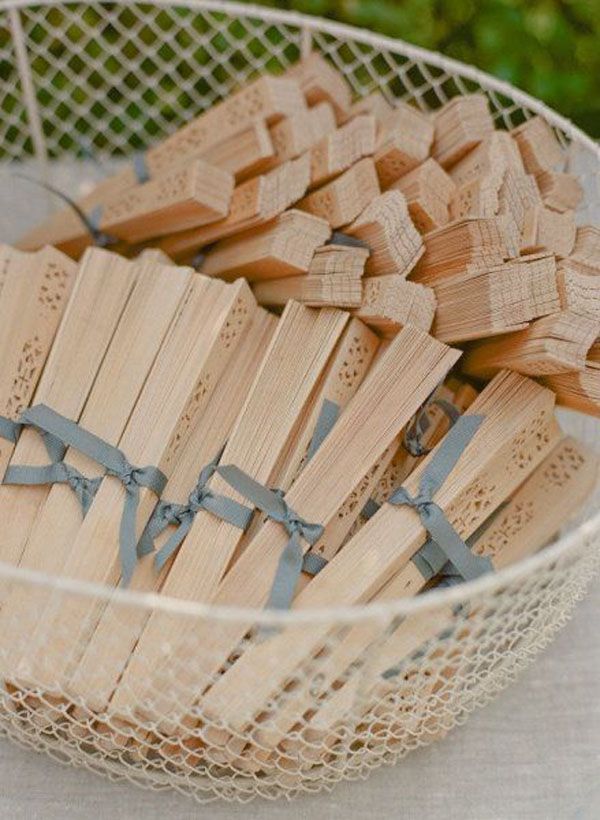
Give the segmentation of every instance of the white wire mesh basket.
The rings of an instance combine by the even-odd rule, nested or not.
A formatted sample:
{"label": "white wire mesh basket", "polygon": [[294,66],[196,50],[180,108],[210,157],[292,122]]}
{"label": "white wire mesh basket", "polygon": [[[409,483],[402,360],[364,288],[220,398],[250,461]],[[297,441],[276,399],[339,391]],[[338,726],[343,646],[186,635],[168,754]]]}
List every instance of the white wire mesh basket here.
{"label": "white wire mesh basket", "polygon": [[[275,613],[223,609],[150,595],[105,589],[7,566],[0,567],[0,603],[10,595],[28,596],[28,617],[8,626],[9,641],[0,640],[0,732],[18,742],[106,775],[156,789],[174,788],[200,800],[287,796],[327,788],[342,779],[359,776],[441,736],[506,686],[563,625],[600,566],[598,494],[578,519],[540,554],[497,574],[464,585],[390,603],[314,612]],[[261,70],[280,71],[312,48],[321,51],[344,73],[358,97],[378,88],[390,99],[409,99],[423,109],[434,109],[456,94],[482,89],[487,95],[499,127],[511,127],[536,113],[544,115],[569,153],[571,169],[580,173],[586,194],[579,221],[597,222],[600,199],[600,152],[590,139],[539,102],[471,68],[401,42],[324,21],[256,7],[215,2],[67,3],[0,1],[0,162],[37,163],[39,173],[75,187],[99,174],[95,162],[106,166],[158,139]],[[100,612],[110,619],[108,652],[87,664],[101,666],[120,645],[121,633],[152,618],[161,618],[178,641],[162,647],[163,666],[144,670],[118,704],[90,675],[84,697],[64,676],[52,678],[56,653],[69,646],[67,662],[77,663],[87,646],[47,632],[38,615],[49,604],[58,616],[85,597],[92,630]],[[218,674],[255,643],[265,640],[265,627],[283,632],[293,646],[294,636],[311,630],[320,637],[316,650],[253,710],[246,713],[242,702],[206,710],[202,697]],[[44,199],[32,206],[30,189],[16,188],[8,175],[2,195],[15,221],[5,232],[23,230],[49,205]],[[573,413],[564,413],[564,427],[595,448],[600,440],[598,423]],[[579,464],[569,457],[549,468],[548,480],[559,485]],[[214,658],[211,647],[226,642],[231,632],[244,635],[236,650],[225,659]],[[505,521],[498,535],[499,545],[514,537],[526,518],[526,512]],[[242,687],[251,692],[257,684],[250,671]]]}

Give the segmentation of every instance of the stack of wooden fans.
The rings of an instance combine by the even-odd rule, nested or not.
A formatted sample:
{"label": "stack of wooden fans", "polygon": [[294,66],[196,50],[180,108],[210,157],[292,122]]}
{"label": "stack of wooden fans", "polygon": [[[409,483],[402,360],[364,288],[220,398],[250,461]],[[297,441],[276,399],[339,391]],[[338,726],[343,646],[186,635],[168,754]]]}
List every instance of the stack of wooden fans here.
{"label": "stack of wooden fans", "polygon": [[[596,481],[596,457],[562,432],[554,416],[554,402],[600,416],[600,230],[574,220],[582,191],[551,128],[537,116],[511,131],[497,130],[484,95],[457,96],[433,114],[374,94],[354,103],[344,79],[316,53],[281,75],[260,77],[195,118],[76,203],[56,212],[13,247],[0,247],[0,410],[6,429],[0,447],[1,562],[54,575],[226,606],[282,606],[282,554],[292,546],[315,559],[299,566],[283,605],[298,609],[359,604],[419,594],[448,576],[448,552],[432,561],[427,533],[415,504],[397,502],[398,487],[414,499],[431,464],[448,457],[452,429],[476,417],[434,499],[447,522],[488,570],[499,569],[545,546],[585,502]],[[92,598],[75,597],[61,607],[38,589],[34,624],[27,590],[16,586],[0,605],[2,673],[8,684],[70,693],[96,712],[164,714],[166,665],[174,669],[185,644],[178,623],[139,608],[115,634],[113,606],[99,609]],[[203,693],[203,708],[240,732],[248,714],[259,714],[303,660],[318,653],[327,635],[316,627],[273,636],[239,653],[246,628],[242,621],[197,637],[207,649],[185,691]],[[284,524],[221,468],[232,466],[285,499]],[[350,631],[328,686],[374,636]],[[135,541],[147,545],[131,563],[123,523],[134,496]],[[532,515],[508,540],[498,535],[525,498]],[[274,748],[303,711],[293,701],[267,745]],[[333,722],[349,691],[341,688],[328,705]],[[63,452],[52,456],[44,431],[58,437]],[[142,467],[160,474],[160,484],[142,479]],[[88,447],[73,430],[93,434],[96,444]],[[55,636],[51,644],[35,641],[35,632]],[[123,470],[113,465],[115,452],[123,455]],[[558,463],[562,482],[549,480]]]}

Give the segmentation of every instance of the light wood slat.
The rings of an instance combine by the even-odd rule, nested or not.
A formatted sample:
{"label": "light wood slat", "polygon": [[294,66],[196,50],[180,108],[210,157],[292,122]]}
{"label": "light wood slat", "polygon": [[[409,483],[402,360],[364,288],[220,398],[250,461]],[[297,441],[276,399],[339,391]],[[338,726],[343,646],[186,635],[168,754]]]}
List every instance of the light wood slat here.
{"label": "light wood slat", "polygon": [[[100,207],[99,230],[108,236],[129,243],[136,243],[186,228],[192,228],[221,220],[228,213],[233,189],[233,178],[231,174],[208,164],[201,160],[197,160],[190,164],[178,164],[175,169],[168,170],[143,184],[133,186],[106,199]],[[71,231],[54,237],[53,242],[62,250],[74,256],[79,255],[84,248],[93,244],[93,237],[77,217]]]}
{"label": "light wood slat", "polygon": [[270,135],[275,151],[275,155],[271,163],[273,167],[286,161],[296,158],[309,150],[322,139],[332,132],[336,130],[336,120],[333,108],[329,102],[322,102],[309,109],[302,110],[282,120],[270,128]]}
{"label": "light wood slat", "polygon": [[461,185],[452,197],[449,206],[450,220],[457,221],[467,218],[492,218],[499,212],[500,206],[499,194],[503,179],[502,173],[494,173],[471,180]]}
{"label": "light wood slat", "polygon": [[[297,83],[289,79],[265,76],[259,78],[190,121],[160,143],[148,149],[144,158],[151,178],[168,172],[172,165],[200,158],[208,160],[220,150],[232,150],[225,145],[229,139],[239,134],[258,120],[273,124],[283,117],[294,114],[305,108],[304,98]],[[46,243],[55,245],[61,237],[76,236],[81,233],[81,222],[71,209],[63,208],[21,239],[19,246],[25,249],[34,249]],[[137,179],[132,165],[128,166],[101,183],[88,195],[77,201],[88,212],[115,195],[137,184]]]}
{"label": "light wood slat", "polygon": [[401,177],[426,160],[430,153],[434,136],[434,126],[432,118],[411,105],[398,101],[391,113],[383,119],[379,132],[377,147],[375,154],[375,162],[380,183],[383,190],[387,189]]}
{"label": "light wood slat", "polygon": [[[0,285],[0,359],[3,363],[0,375],[0,414],[14,421],[18,420],[22,411],[30,405],[77,277],[77,264],[57,250],[47,247],[35,253],[25,253],[2,245],[0,252],[2,259],[2,271]],[[0,478],[4,474],[15,448],[15,444],[0,438]]]}
{"label": "light wood slat", "polygon": [[[169,477],[209,399],[219,378],[232,359],[244,329],[252,319],[255,307],[248,285],[242,281],[229,286],[197,275],[192,278],[179,310],[151,370],[119,443],[130,463],[137,466],[154,465]],[[120,579],[119,532],[126,492],[122,482],[109,474],[104,479],[71,547],[63,568],[64,576],[114,586]],[[25,669],[18,668],[16,673],[33,674],[47,685],[68,684],[68,678],[82,651],[85,640],[92,634],[101,613],[93,601],[73,597],[56,612],[50,607],[42,619],[54,639],[44,647],[43,653],[30,651]],[[137,517],[138,533],[142,533],[157,499],[151,490],[141,487]],[[217,298],[212,309],[213,322],[197,321],[206,298],[206,281],[211,289],[217,291]]]}
{"label": "light wood slat", "polygon": [[376,122],[374,117],[370,115],[361,115],[351,120],[346,124],[324,137],[310,149],[311,171],[310,188],[318,187],[330,181],[360,160],[373,154],[375,150],[376,134]]}
{"label": "light wood slat", "polygon": [[[497,513],[472,547],[476,553],[489,556],[498,570],[540,550],[560,527],[577,512],[589,496],[597,476],[598,464],[596,457],[581,447],[574,439],[567,438],[558,444],[512,497],[507,506]],[[375,664],[370,670],[369,680],[380,682],[366,691],[359,692],[365,703],[375,703],[383,699],[388,691],[397,691],[398,677],[387,682],[380,676],[388,669],[399,666],[421,646],[452,624],[452,612],[450,607],[444,606],[409,618],[378,648]],[[302,740],[317,744],[326,743],[329,736],[334,743],[333,731],[357,697],[360,678],[360,674],[353,674],[351,678],[328,698],[305,730]],[[345,662],[345,654],[352,656],[356,652],[351,650],[352,637],[358,637],[360,631],[357,626],[336,653]],[[286,750],[299,755],[299,744],[286,744]],[[311,758],[310,749],[302,750],[302,756],[308,766]],[[396,590],[389,588],[387,597],[392,598]],[[363,642],[367,637],[364,632],[360,637]]]}
{"label": "light wood slat", "polygon": [[494,126],[485,95],[476,93],[468,95],[455,97],[448,101],[434,116],[435,136],[432,151],[432,155],[444,168],[448,168],[459,161],[485,138],[493,132]]}
{"label": "light wood slat", "polygon": [[201,160],[196,160],[190,165],[183,166],[152,179],[148,182],[130,189],[104,204],[100,226],[102,231],[131,243],[139,242],[178,230],[197,227],[217,221],[227,215],[233,190],[233,175]]}
{"label": "light wood slat", "polygon": [[345,228],[345,232],[365,242],[370,251],[365,270],[368,277],[395,273],[405,276],[411,272],[424,251],[422,239],[411,221],[405,197],[399,190],[385,192],[371,201],[354,222]]}
{"label": "light wood slat", "polygon": [[[428,394],[456,360],[458,354],[415,328],[406,328],[392,343],[373,369],[311,461],[306,466],[287,495],[288,504],[306,520],[317,521],[326,526],[350,493],[381,455]],[[203,651],[190,678],[181,676],[176,687],[165,688],[163,681],[165,658],[160,656],[160,642],[146,640],[143,647],[144,653],[135,666],[130,662],[120,689],[119,708],[141,702],[139,694],[148,693],[148,709],[159,714],[173,713],[185,714],[196,693],[200,692],[245,632],[244,624],[224,624],[217,634],[199,636]],[[265,603],[279,557],[287,539],[283,527],[269,520],[225,577],[214,600],[216,604],[231,605],[244,600],[246,606],[261,606]],[[179,634],[179,645],[183,647],[186,637]],[[330,566],[344,554],[346,546]],[[155,670],[149,679],[149,668]]]}
{"label": "light wood slat", "polygon": [[571,259],[600,273],[600,228],[590,225],[578,226],[575,241],[573,249],[570,255]]}
{"label": "light wood slat", "polygon": [[331,230],[327,221],[301,211],[293,209],[286,211],[262,227],[222,240],[207,252],[201,267],[202,273],[209,276],[218,276],[228,281],[242,276],[252,282],[298,275],[309,271],[314,252],[330,237]]}
{"label": "light wood slat", "polygon": [[555,257],[551,255],[530,260],[526,257],[509,261],[499,266],[487,268],[473,265],[472,272],[442,279],[434,288],[437,304],[433,335],[449,344],[484,338],[523,329],[533,320],[569,308],[559,294]]}
{"label": "light wood slat", "polygon": [[[273,481],[275,485],[287,492],[305,464],[305,459],[324,401],[329,400],[338,405],[341,413],[355,394],[366,377],[373,363],[384,347],[376,335],[366,325],[356,318],[352,318],[348,323],[335,348],[318,383],[311,394],[309,401],[273,471]],[[264,517],[257,516],[252,526],[264,523]],[[254,531],[248,531],[246,538],[252,537],[258,528],[254,527]]]}
{"label": "light wood slat", "polygon": [[203,227],[175,233],[162,239],[158,244],[163,251],[175,259],[184,258],[205,245],[252,228],[263,225],[273,219],[295,203],[304,195],[309,183],[311,165],[307,154],[290,161],[265,174],[248,180],[234,189],[228,216],[224,219]]}
{"label": "light wood slat", "polygon": [[370,114],[376,117],[378,128],[382,127],[387,117],[393,113],[394,107],[386,98],[381,91],[374,91],[369,94],[355,101],[350,107],[348,114],[350,118],[364,114]]}
{"label": "light wood slat", "polygon": [[575,210],[581,202],[583,195],[583,190],[576,175],[552,171],[544,171],[536,175],[536,181],[545,205],[559,212]]}
{"label": "light wood slat", "polygon": [[[306,408],[299,418],[294,430],[273,471],[272,485],[287,492],[306,464],[306,457],[324,402],[328,400],[336,404],[341,414],[361,385],[377,357],[381,355],[386,347],[370,329],[358,319],[352,318],[348,323],[319,381],[313,390]],[[342,513],[341,508],[332,525],[340,518],[341,530],[332,526],[328,527],[324,536],[312,549],[322,554],[323,549],[335,549],[336,538],[343,539],[341,532],[349,516]],[[235,560],[251,541],[266,520],[265,515],[256,515],[238,549]]]}
{"label": "light wood slat", "polygon": [[344,227],[355,219],[379,193],[379,185],[372,158],[366,158],[361,160],[331,182],[309,194],[298,202],[297,207],[327,220],[333,229]]}
{"label": "light wood slat", "polygon": [[[268,483],[280,454],[286,446],[299,416],[303,411],[337,341],[347,321],[347,313],[330,309],[315,311],[291,301],[287,307],[265,356],[245,406],[235,424],[222,457],[222,463],[235,463],[259,481]],[[164,593],[185,599],[206,600],[212,597],[242,537],[240,530],[201,511],[197,516],[191,529],[176,557],[162,589]],[[128,697],[131,691],[127,680],[141,667],[145,668],[148,654],[160,650],[154,639],[156,635],[161,635],[159,645],[175,625],[156,613],[150,619],[127,668],[113,699],[113,706]],[[213,490],[243,501],[218,475],[210,481]],[[177,642],[177,628],[171,638]]]}
{"label": "light wood slat", "polygon": [[140,251],[135,261],[144,262],[153,262],[162,265],[174,265],[175,263],[170,258],[170,257],[158,248],[148,247]]}
{"label": "light wood slat", "polygon": [[487,136],[474,148],[449,169],[449,174],[457,187],[459,187],[483,177],[487,177],[491,175],[504,175],[506,171],[510,170],[516,175],[525,175],[525,170],[519,149],[515,141],[507,131],[494,131]]}
{"label": "light wood slat", "polygon": [[240,133],[255,121],[263,121],[270,125],[305,108],[302,92],[296,82],[288,78],[265,75],[253,81],[193,119],[156,146],[147,151],[147,163],[152,176],[163,172],[173,161],[173,156],[180,160],[193,158],[222,143],[227,139]]}
{"label": "light wood slat", "polygon": [[252,289],[259,304],[275,307],[282,307],[291,299],[312,307],[321,307],[330,306],[344,308],[353,308],[361,305],[362,297],[362,273],[335,273],[337,274],[306,275],[269,280],[256,283]]}
{"label": "light wood slat", "polygon": [[576,227],[574,214],[571,210],[560,213],[541,205],[537,205],[526,211],[523,217],[521,232],[521,253],[527,253],[545,251],[553,252],[559,257],[567,257],[573,249],[576,236]]}
{"label": "light wood slat", "polygon": [[533,322],[525,329],[486,341],[477,342],[465,355],[462,361],[463,372],[478,378],[488,378],[501,369],[508,368],[527,375],[541,376],[584,369],[587,354],[598,333],[598,321],[585,317],[579,316],[570,311],[562,311]]}
{"label": "light wood slat", "polygon": [[559,169],[563,167],[565,158],[560,145],[550,126],[539,114],[529,119],[521,125],[513,129],[511,133],[519,148],[526,171],[531,174],[537,174],[548,170]]}
{"label": "light wood slat", "polygon": [[[109,252],[91,248],[83,257],[71,297],[32,402],[46,404],[67,417],[78,420],[94,382],[97,373],[137,278],[137,266]],[[41,486],[24,487],[0,485],[0,513],[3,523],[3,535],[0,545],[0,560],[13,564],[18,563],[33,523],[48,494],[48,488]],[[11,465],[48,464],[48,454],[40,436],[31,429],[24,429],[11,459]]]}
{"label": "light wood slat", "polygon": [[317,248],[309,265],[308,272],[311,276],[346,274],[351,274],[359,276],[363,275],[370,252],[367,248],[340,245],[332,243]]}
{"label": "light wood slat", "polygon": [[[218,451],[225,443],[249,393],[263,358],[265,347],[269,344],[277,325],[277,319],[265,311],[257,310],[252,323],[243,334],[230,366],[221,377],[209,402],[190,436],[189,443],[176,464],[163,494],[164,498],[177,503],[185,503],[196,482],[200,470],[213,459]],[[105,708],[148,617],[148,612],[138,607],[124,614],[122,607],[109,605],[104,612],[69,685],[88,706],[98,711]],[[150,555],[140,560],[130,586],[132,590],[159,592],[170,570],[172,559],[158,574],[153,566],[154,556]],[[157,540],[155,548],[160,549],[175,530],[171,525]]]}
{"label": "light wood slat", "polygon": [[393,337],[406,325],[412,325],[428,332],[433,323],[436,306],[436,300],[433,290],[420,284],[406,281],[400,274],[383,275],[363,280],[363,296],[361,306],[353,311],[355,315],[386,338]]}
{"label": "light wood slat", "polygon": [[[311,549],[331,560],[337,551],[336,542],[331,540],[339,526],[338,520],[343,513],[342,524],[350,511],[349,507],[353,502],[360,511],[369,496],[380,504],[385,503],[393,491],[404,482],[414,467],[422,458],[412,457],[404,447],[393,444],[376,465],[376,469],[370,472],[347,500],[329,526],[323,539]],[[261,747],[250,746],[243,749],[243,754],[230,761],[246,769],[256,758],[260,761],[268,760],[272,750],[282,739],[287,747],[285,736],[312,702],[306,704],[307,688],[301,687],[297,697],[288,691],[284,701],[278,704],[276,723],[267,728],[260,725],[263,721],[259,719],[255,736]],[[448,430],[448,418],[433,404],[429,412],[432,424],[423,438],[423,443],[430,447],[434,446]],[[436,391],[436,396],[454,401],[455,405],[462,413],[472,402],[478,393],[467,385],[460,384],[454,397],[451,390],[443,386]],[[304,573],[298,585],[299,594],[309,582],[310,578]],[[220,745],[226,740],[230,749],[233,739],[226,731],[218,740]],[[349,530],[351,538],[364,523],[364,519],[355,523]],[[339,657],[334,654],[333,661],[339,665]]]}
{"label": "light wood slat", "polygon": [[347,118],[347,113],[351,104],[351,97],[350,88],[342,74],[317,52],[313,51],[310,55],[294,64],[287,70],[285,76],[297,80],[309,106],[314,106],[324,101],[329,102],[333,107],[339,122]]}
{"label": "light wood slat", "polygon": [[600,332],[600,277],[596,274],[585,274],[576,269],[567,259],[560,262],[557,274],[557,280],[562,309],[581,316],[586,316],[596,321],[599,334]]}
{"label": "light wood slat", "polygon": [[[79,419],[80,426],[113,445],[117,445],[125,429],[173,319],[188,289],[193,272],[189,269],[160,266],[148,262],[141,265],[138,278],[100,367]],[[53,575],[60,575],[82,523],[81,506],[71,487],[63,484],[55,484],[48,488],[48,494],[34,521],[30,523],[30,533],[19,562],[19,566]],[[35,631],[37,618],[44,609],[44,602],[52,597],[50,591],[38,591],[32,611],[30,590],[16,585],[2,608],[0,623],[9,624],[13,621],[21,626],[3,633],[14,638],[3,642],[3,652],[8,668],[17,668],[22,651],[24,634]],[[63,459],[88,478],[103,476],[103,469],[95,461],[70,447]],[[198,315],[198,321],[210,322],[210,307],[214,306],[207,293],[205,316]]]}
{"label": "light wood slat", "polygon": [[412,278],[416,281],[429,285],[437,284],[444,278],[464,272],[469,264],[474,262],[482,266],[493,266],[499,264],[504,260],[518,255],[518,244],[509,232],[507,222],[502,216],[484,219],[469,218],[449,224],[429,233],[423,238],[425,250],[412,273]]}
{"label": "light wood slat", "polygon": [[580,371],[572,371],[544,377],[543,383],[555,392],[558,404],[595,417],[600,417],[600,370],[597,365],[589,363]]}
{"label": "light wood slat", "polygon": [[401,191],[406,199],[411,220],[419,232],[423,234],[447,224],[450,218],[449,211],[450,200],[456,191],[456,186],[452,179],[433,158],[429,159],[401,177],[391,186],[392,190],[396,189]]}
{"label": "light wood slat", "polygon": [[519,245],[525,216],[529,210],[542,204],[541,197],[535,179],[532,175],[515,173],[511,168],[504,173],[503,181],[498,193],[499,208],[498,214],[512,223],[512,232],[519,235]]}
{"label": "light wood slat", "polygon": [[[551,449],[554,443],[549,432],[552,422],[553,394],[515,374],[499,376],[472,405],[471,412],[483,414],[484,421],[460,458],[456,467],[436,496],[436,501],[446,512],[463,537],[469,536],[496,507],[512,492]],[[368,601],[406,565],[425,540],[425,533],[417,514],[410,508],[386,504],[314,579],[295,600],[294,609],[302,609],[330,605],[343,605]],[[277,693],[296,667],[323,644],[329,628],[325,622],[308,630],[294,625],[246,651],[231,669],[217,681],[202,699],[201,706],[207,716],[218,714],[232,731],[242,727],[264,708],[266,701]],[[417,491],[419,480],[432,455],[407,479],[406,486],[411,495]],[[516,443],[525,434],[526,444],[520,445],[531,453],[531,458],[523,459]],[[473,504],[472,494],[480,490],[485,502]]]}
{"label": "light wood slat", "polygon": [[[402,441],[369,497],[378,505],[385,503],[394,490],[402,484],[424,457],[413,456],[407,449]],[[450,378],[434,392],[435,397],[451,402],[459,413],[464,413],[477,397],[477,391],[469,384],[459,381],[454,388],[450,387]],[[433,404],[428,408],[428,415],[431,421],[431,427],[421,437],[421,441],[428,449],[436,445],[449,428],[449,418],[437,405]],[[350,534],[354,535],[369,519],[361,514]]]}
{"label": "light wood slat", "polygon": [[[252,122],[243,130],[226,139],[218,142],[201,154],[200,158],[209,164],[217,167],[232,174],[238,183],[264,172],[269,168],[276,154],[270,130],[263,120],[257,120]],[[190,161],[184,158],[183,162]]]}

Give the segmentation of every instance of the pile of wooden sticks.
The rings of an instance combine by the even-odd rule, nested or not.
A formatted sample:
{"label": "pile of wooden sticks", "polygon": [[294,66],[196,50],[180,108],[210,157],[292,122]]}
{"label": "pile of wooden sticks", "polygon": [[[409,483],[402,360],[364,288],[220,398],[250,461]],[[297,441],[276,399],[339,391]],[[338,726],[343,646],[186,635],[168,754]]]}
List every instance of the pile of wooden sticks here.
{"label": "pile of wooden sticks", "polygon": [[[509,564],[545,546],[586,500],[596,481],[596,457],[561,431],[554,417],[555,401],[600,416],[600,229],[574,223],[581,192],[577,179],[564,171],[565,155],[551,128],[537,116],[510,132],[496,130],[485,96],[455,97],[433,114],[376,94],[354,103],[344,79],[316,53],[280,76],[259,78],[194,119],[79,201],[57,212],[23,238],[18,248],[0,248],[0,471],[1,561],[53,575],[225,606],[314,608],[359,604],[417,594],[450,577],[467,579]],[[283,689],[290,675],[324,646],[327,630],[289,628],[239,653],[250,624],[232,621],[217,632],[191,624],[204,652],[194,665],[185,665],[186,629],[163,614],[134,608],[116,630],[117,606],[78,596],[58,607],[49,590],[38,589],[34,608],[27,590],[16,586],[0,603],[0,673],[14,690],[28,686],[77,699],[97,715],[109,710],[129,724],[138,709],[159,724],[170,713],[187,716],[198,706],[238,733]],[[449,466],[433,500],[458,547],[425,527],[417,499],[424,479],[442,463]],[[307,707],[300,697],[260,741],[267,751],[279,745]],[[330,664],[329,686],[374,638],[368,631],[348,634],[338,665]],[[343,711],[349,690],[338,688],[319,729],[325,735]],[[533,513],[517,527],[513,519],[524,498]],[[512,520],[511,539],[499,537]]]}

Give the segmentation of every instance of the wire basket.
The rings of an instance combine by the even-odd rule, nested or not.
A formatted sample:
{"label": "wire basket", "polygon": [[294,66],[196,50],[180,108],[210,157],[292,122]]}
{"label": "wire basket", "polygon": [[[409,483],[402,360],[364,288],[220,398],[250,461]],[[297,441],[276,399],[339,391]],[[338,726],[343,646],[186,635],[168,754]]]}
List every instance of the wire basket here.
{"label": "wire basket", "polygon": [[[223,609],[156,596],[103,588],[3,565],[0,571],[0,603],[9,595],[27,595],[29,617],[11,625],[9,643],[0,640],[0,731],[12,739],[61,760],[154,789],[174,788],[199,800],[286,796],[328,788],[341,779],[358,777],[440,737],[511,682],[565,622],[600,566],[597,497],[555,542],[538,555],[490,577],[416,598],[352,608],[279,614]],[[589,138],[539,102],[471,68],[395,40],[308,17],[244,5],[210,2],[31,3],[16,0],[0,2],[0,160],[38,163],[42,173],[76,185],[97,172],[88,155],[107,165],[165,135],[257,73],[282,70],[312,48],[323,52],[342,71],[359,97],[379,88],[390,99],[408,99],[424,110],[436,109],[454,95],[482,89],[487,95],[499,127],[512,127],[535,113],[544,115],[569,153],[571,169],[581,173],[586,195],[579,221],[596,221],[600,204],[600,151]],[[117,652],[124,627],[159,617],[179,636],[164,667],[143,673],[118,707],[90,673],[84,695],[64,679],[52,680],[53,655],[66,645],[75,663],[87,647],[45,630],[38,616],[50,604],[58,615],[83,596],[90,603],[91,630],[100,612],[110,616],[110,650]],[[222,669],[210,652],[233,631],[246,635],[224,664],[281,629],[293,645],[294,635],[312,631],[321,636],[317,651],[301,662],[275,693],[268,693],[259,712],[244,713],[242,701],[206,710],[202,695]],[[22,230],[48,203],[31,204],[31,190],[5,185],[5,194]],[[564,428],[595,447],[600,440],[600,425],[575,413],[563,413]],[[568,456],[548,470],[548,481],[560,484],[579,464]],[[527,510],[506,522],[498,541],[509,542],[526,520]],[[88,664],[89,669],[110,662],[111,651]],[[249,672],[246,690],[256,685]]]}

